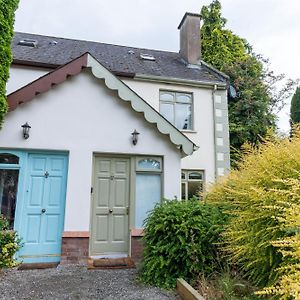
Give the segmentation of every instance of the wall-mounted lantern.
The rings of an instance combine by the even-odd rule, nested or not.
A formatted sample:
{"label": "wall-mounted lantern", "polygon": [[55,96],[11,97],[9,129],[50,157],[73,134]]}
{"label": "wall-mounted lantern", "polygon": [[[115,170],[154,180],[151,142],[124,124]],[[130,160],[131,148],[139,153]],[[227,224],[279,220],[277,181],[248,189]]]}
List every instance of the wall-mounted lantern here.
{"label": "wall-mounted lantern", "polygon": [[138,136],[140,133],[136,131],[136,128],[133,133],[132,131],[132,141],[133,145],[136,145],[138,141]]}
{"label": "wall-mounted lantern", "polygon": [[24,139],[28,139],[29,137],[29,131],[31,127],[28,123],[27,121],[26,123],[21,126],[23,129],[23,135]]}

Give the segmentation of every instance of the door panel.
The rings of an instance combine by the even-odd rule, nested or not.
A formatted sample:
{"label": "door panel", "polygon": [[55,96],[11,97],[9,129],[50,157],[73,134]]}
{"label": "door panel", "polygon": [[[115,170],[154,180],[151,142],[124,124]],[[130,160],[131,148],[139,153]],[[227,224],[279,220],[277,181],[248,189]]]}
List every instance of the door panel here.
{"label": "door panel", "polygon": [[21,227],[18,231],[24,245],[19,252],[19,256],[23,261],[28,263],[35,262],[56,262],[60,261],[61,247],[61,239],[63,228],[65,201],[66,185],[67,163],[67,156],[63,155],[29,154],[28,157],[27,170],[25,170],[25,192],[24,203],[20,215],[20,221]]}
{"label": "door panel", "polygon": [[104,158],[96,157],[95,161],[94,190],[92,207],[91,250],[91,254],[95,255],[113,253],[128,253],[129,226],[128,221],[128,214],[127,209],[129,205],[129,159],[111,158]]}

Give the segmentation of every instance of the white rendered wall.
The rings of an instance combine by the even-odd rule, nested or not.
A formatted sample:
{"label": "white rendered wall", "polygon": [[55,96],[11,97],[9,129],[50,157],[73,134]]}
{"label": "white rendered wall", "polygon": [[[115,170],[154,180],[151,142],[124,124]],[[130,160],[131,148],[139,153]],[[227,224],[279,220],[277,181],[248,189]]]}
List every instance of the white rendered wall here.
{"label": "white rendered wall", "polygon": [[35,80],[49,72],[52,69],[48,69],[35,67],[24,66],[18,65],[13,64],[10,68],[10,76],[6,87],[7,91],[7,95],[14,91],[22,87]]}
{"label": "white rendered wall", "polygon": [[[146,122],[141,113],[137,113],[131,108],[129,103],[119,99],[116,92],[107,89],[102,80],[95,79],[87,69],[75,77],[69,78],[66,82],[54,87],[46,93],[40,95],[31,101],[19,107],[14,111],[7,114],[3,128],[0,132],[0,148],[60,150],[69,151],[69,163],[64,231],[89,231],[90,219],[90,192],[92,173],[92,160],[94,152],[105,153],[118,153],[152,155],[164,156],[164,170],[165,176],[163,182],[164,197],[172,199],[176,196],[180,199],[180,172],[181,156],[175,145],[171,143],[166,135],[160,134],[154,125]],[[29,140],[24,140],[22,136],[21,127],[27,120],[31,127]],[[131,134],[135,129],[140,132],[138,146],[133,146],[131,142]]]}
{"label": "white rendered wall", "polygon": [[[197,145],[200,147],[199,150],[195,151],[193,155],[186,157],[182,159],[182,169],[198,169],[205,170],[205,176],[206,182],[215,182],[215,156],[214,133],[214,121],[213,100],[212,89],[179,85],[154,83],[129,79],[122,80],[128,85],[150,104],[154,108],[159,112],[159,91],[164,90],[193,93],[194,125],[194,131],[183,131],[183,133]],[[226,91],[224,91],[224,92],[226,96]]]}

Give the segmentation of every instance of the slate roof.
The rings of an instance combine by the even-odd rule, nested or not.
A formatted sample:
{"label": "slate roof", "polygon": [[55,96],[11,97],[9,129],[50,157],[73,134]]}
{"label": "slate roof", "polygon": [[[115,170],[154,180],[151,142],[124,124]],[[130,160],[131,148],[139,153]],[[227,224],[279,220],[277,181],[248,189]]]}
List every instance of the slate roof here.
{"label": "slate roof", "polygon": [[[203,64],[198,68],[192,68],[188,67],[186,62],[182,59],[179,53],[148,49],[138,48],[116,45],[88,41],[60,38],[26,33],[16,32],[12,43],[13,57],[13,62],[17,64],[21,64],[55,68],[71,61],[75,58],[87,52],[91,53],[95,58],[115,75],[133,77],[137,74],[192,80],[203,82],[213,82],[222,84],[226,83],[226,78],[214,70]],[[19,41],[26,39],[38,40],[38,46],[32,47],[18,45]],[[145,61],[140,58],[140,54],[147,54],[155,56],[155,61]]]}

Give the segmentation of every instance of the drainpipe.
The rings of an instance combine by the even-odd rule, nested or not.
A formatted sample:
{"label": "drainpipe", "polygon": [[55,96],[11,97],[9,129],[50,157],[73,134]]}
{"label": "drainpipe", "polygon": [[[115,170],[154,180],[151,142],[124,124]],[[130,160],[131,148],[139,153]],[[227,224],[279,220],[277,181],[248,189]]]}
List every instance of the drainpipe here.
{"label": "drainpipe", "polygon": [[217,178],[217,150],[217,146],[216,141],[217,143],[216,136],[216,118],[215,111],[216,113],[215,104],[215,96],[217,89],[217,85],[214,85],[212,91],[213,110],[213,119],[214,137],[214,165],[215,181]]}

